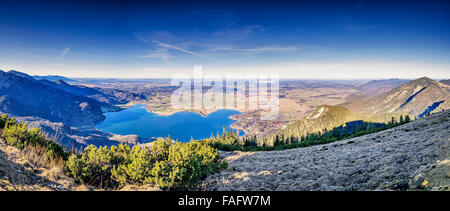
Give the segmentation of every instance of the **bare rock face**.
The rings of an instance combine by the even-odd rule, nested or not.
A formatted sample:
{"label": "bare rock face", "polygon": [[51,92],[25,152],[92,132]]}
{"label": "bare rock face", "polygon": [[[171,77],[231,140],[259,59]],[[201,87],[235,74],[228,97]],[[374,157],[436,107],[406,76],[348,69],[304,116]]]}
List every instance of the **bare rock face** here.
{"label": "bare rock face", "polygon": [[139,136],[137,135],[114,135],[114,136],[110,138],[110,140],[114,140],[119,142],[122,143],[130,145],[137,145],[141,143],[141,140]]}
{"label": "bare rock face", "polygon": [[79,107],[80,107],[82,111],[87,111],[87,110],[92,108],[90,107],[89,103],[85,102],[84,102],[80,104],[79,103]]}
{"label": "bare rock face", "polygon": [[279,151],[244,153],[227,153],[224,159],[229,162],[229,168],[209,177],[201,184],[207,190],[299,190],[406,190],[410,189],[449,190],[450,184],[450,111],[443,111],[395,128],[364,136],[323,145]]}
{"label": "bare rock face", "polygon": [[112,139],[109,137],[113,137],[113,134],[94,129],[80,129],[66,125],[60,122],[52,122],[48,120],[37,117],[16,117],[17,121],[26,122],[29,128],[40,128],[45,136],[62,145],[68,150],[76,150],[81,151],[87,146],[92,144],[98,146],[107,146],[116,145],[122,143],[117,140]]}

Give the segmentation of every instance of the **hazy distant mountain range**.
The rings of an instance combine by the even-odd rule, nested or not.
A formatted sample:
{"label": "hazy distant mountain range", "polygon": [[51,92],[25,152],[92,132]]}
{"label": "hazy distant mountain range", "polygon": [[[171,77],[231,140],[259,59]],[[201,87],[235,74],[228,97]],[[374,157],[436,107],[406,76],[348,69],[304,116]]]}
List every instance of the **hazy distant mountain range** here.
{"label": "hazy distant mountain range", "polygon": [[73,82],[77,81],[77,80],[69,78],[62,76],[55,75],[51,75],[43,76],[36,75],[32,76],[34,79],[39,80],[45,79],[46,80],[55,82],[59,80],[63,80],[67,82]]}
{"label": "hazy distant mountain range", "polygon": [[439,81],[444,84],[450,85],[450,79],[446,79],[444,80]]}
{"label": "hazy distant mountain range", "polygon": [[410,80],[398,79],[388,79],[384,80],[374,80],[362,85],[358,86],[361,92],[360,94],[362,94],[368,96],[373,96],[381,94],[401,85],[409,81]]}
{"label": "hazy distant mountain range", "polygon": [[39,82],[48,86],[51,87],[70,93],[74,95],[86,97],[91,98],[99,102],[107,104],[114,104],[125,103],[128,101],[121,99],[119,99],[113,95],[103,92],[100,89],[87,87],[86,86],[76,85],[71,85],[67,83],[63,80],[59,79],[53,82],[45,79],[40,79]]}

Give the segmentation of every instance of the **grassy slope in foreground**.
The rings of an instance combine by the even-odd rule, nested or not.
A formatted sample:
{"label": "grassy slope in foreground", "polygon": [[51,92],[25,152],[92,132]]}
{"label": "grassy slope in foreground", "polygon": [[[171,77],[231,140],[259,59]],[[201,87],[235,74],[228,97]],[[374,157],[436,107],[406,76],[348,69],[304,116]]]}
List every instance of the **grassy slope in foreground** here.
{"label": "grassy slope in foreground", "polygon": [[323,145],[279,151],[261,152],[244,152],[227,153],[225,159],[229,164],[229,168],[207,178],[202,184],[202,188],[208,190],[347,190],[423,190],[449,190],[450,184],[449,174],[450,170],[450,110],[437,113],[425,118],[397,127],[364,136]]}

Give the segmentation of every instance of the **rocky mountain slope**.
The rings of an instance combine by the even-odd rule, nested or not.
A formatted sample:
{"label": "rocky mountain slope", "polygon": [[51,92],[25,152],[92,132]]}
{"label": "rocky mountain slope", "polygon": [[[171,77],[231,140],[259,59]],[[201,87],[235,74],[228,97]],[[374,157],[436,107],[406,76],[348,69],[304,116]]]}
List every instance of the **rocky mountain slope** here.
{"label": "rocky mountain slope", "polygon": [[10,71],[6,72],[0,71],[0,113],[7,113],[20,121],[26,121],[29,127],[39,127],[51,138],[69,149],[81,149],[88,145],[93,144],[99,146],[108,145],[106,146],[114,145],[125,142],[132,145],[140,143],[139,137],[135,135],[121,136],[97,130],[93,127],[96,123],[104,118],[103,112],[120,109],[113,104],[129,102],[127,100],[117,96],[104,93],[98,89],[79,85],[71,85],[60,79],[61,77],[54,76],[50,77],[58,80],[54,81],[48,81],[46,77],[41,77],[37,80],[33,77],[17,71]]}
{"label": "rocky mountain slope", "polygon": [[385,93],[366,100],[355,99],[343,104],[345,106],[351,110],[359,113],[363,113],[371,115],[378,115],[386,113],[394,113],[403,114],[407,113],[413,116],[417,116],[423,113],[427,108],[435,103],[443,101],[434,111],[439,111],[443,109],[450,109],[450,86],[428,78],[424,77],[410,81]]}
{"label": "rocky mountain slope", "polygon": [[135,135],[119,135],[106,132],[92,128],[84,128],[80,129],[75,127],[72,127],[62,123],[58,122],[52,122],[48,120],[37,117],[32,117],[29,116],[25,117],[16,117],[17,120],[21,122],[27,122],[29,128],[40,128],[46,136],[57,142],[67,148],[67,150],[72,150],[70,149],[78,150],[82,149],[87,146],[92,144],[98,146],[106,146],[117,145],[121,143],[126,143],[130,145],[140,144],[140,140],[139,136]]}
{"label": "rocky mountain slope", "polygon": [[208,177],[200,187],[205,190],[404,190],[413,189],[450,190],[450,111],[443,111],[395,128],[364,136],[323,145],[280,151],[245,153],[223,153],[225,158],[229,163],[228,169]]}
{"label": "rocky mountain slope", "polygon": [[23,73],[15,71],[4,72],[0,70],[0,111],[4,113],[9,113],[13,115],[24,116],[34,116],[75,126],[80,125],[92,125],[104,118],[101,108],[101,104],[96,100],[70,93],[56,87],[49,84],[54,82],[43,83]]}

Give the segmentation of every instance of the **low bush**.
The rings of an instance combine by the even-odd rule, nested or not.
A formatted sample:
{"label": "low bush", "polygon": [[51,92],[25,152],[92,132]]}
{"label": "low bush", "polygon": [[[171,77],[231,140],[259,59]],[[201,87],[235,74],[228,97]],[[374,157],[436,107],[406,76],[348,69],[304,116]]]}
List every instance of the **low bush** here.
{"label": "low bush", "polygon": [[131,148],[127,145],[123,145],[107,147],[96,147],[92,145],[87,147],[82,154],[78,155],[72,154],[68,160],[66,166],[69,176],[75,178],[80,182],[86,184],[99,186],[105,188],[115,188],[131,184],[135,185],[156,184],[163,189],[184,189],[193,185],[199,180],[205,178],[208,174],[216,172],[223,168],[227,167],[227,164],[219,161],[219,156],[218,151],[207,144],[203,142],[197,141],[186,143],[178,142],[172,145],[169,140],[160,139],[153,143],[152,148],[144,148],[137,146]]}
{"label": "low bush", "polygon": [[24,149],[26,146],[30,145],[42,147],[46,148],[47,155],[56,158],[66,159],[68,154],[61,145],[45,137],[42,132],[41,129],[37,128],[28,129],[26,123],[18,123],[15,119],[11,118],[6,120],[3,130],[2,137],[8,145],[14,146],[20,149]]}
{"label": "low bush", "polygon": [[61,157],[54,156],[49,154],[46,147],[38,145],[30,145],[32,144],[25,146],[23,150],[22,151],[24,156],[33,166],[46,168],[49,169],[57,169],[62,173],[63,173],[65,162]]}
{"label": "low bush", "polygon": [[109,188],[114,187],[118,184],[113,180],[111,178],[111,171],[115,165],[117,165],[123,161],[124,155],[128,154],[127,150],[130,150],[123,145],[108,147],[106,146],[97,148],[93,144],[84,149],[84,153],[79,156],[75,154],[71,154],[68,159],[66,163],[66,168],[67,174],[75,179],[79,182],[85,184],[92,185],[104,188]]}

